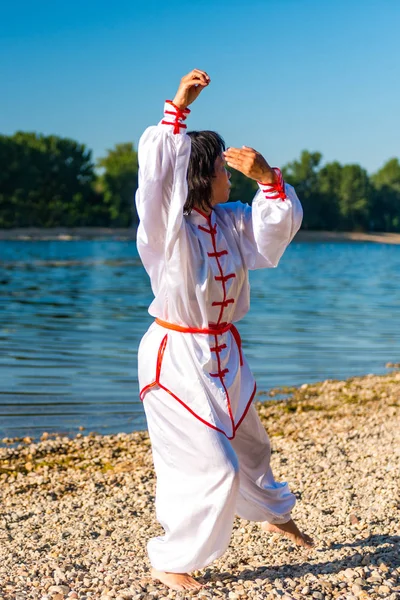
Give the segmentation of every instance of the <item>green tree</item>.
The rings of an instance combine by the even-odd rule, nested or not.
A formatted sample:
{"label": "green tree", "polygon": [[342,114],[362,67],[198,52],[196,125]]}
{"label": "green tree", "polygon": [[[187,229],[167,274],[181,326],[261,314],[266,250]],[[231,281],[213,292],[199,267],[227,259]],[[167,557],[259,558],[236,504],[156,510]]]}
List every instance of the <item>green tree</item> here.
{"label": "green tree", "polygon": [[323,228],[323,222],[321,218],[320,194],[318,188],[318,174],[322,157],[321,153],[317,152],[311,153],[303,149],[299,160],[289,163],[282,168],[282,173],[285,180],[295,187],[296,192],[303,206],[304,214],[302,227],[305,229],[319,229]]}
{"label": "green tree", "polygon": [[321,229],[332,230],[336,230],[340,228],[340,217],[339,196],[338,192],[341,180],[343,167],[337,161],[327,164],[321,168],[318,174],[318,188],[320,197],[319,202],[319,207],[314,208],[318,213],[319,221]]}
{"label": "green tree", "polygon": [[370,208],[372,197],[372,188],[366,170],[356,164],[350,164],[342,167],[340,183],[338,191],[341,226],[344,230],[352,231],[357,230],[368,230],[370,217]]}
{"label": "green tree", "polygon": [[120,143],[115,146],[115,148],[107,151],[107,155],[103,158],[98,159],[96,166],[104,170],[102,174],[99,178],[97,189],[103,194],[105,203],[108,208],[110,219],[110,224],[119,227],[127,227],[138,220],[134,202],[134,195],[138,185],[138,157],[135,149],[133,143]]}
{"label": "green tree", "polygon": [[19,227],[32,226],[51,227],[59,225],[74,226],[96,224],[101,220],[101,198],[96,195],[93,189],[95,174],[90,151],[83,145],[71,139],[26,132],[18,132],[12,136],[0,136],[0,227]]}
{"label": "green tree", "polygon": [[392,158],[384,164],[384,166],[371,177],[373,188],[371,211],[371,229],[378,231],[384,231],[393,232],[400,231],[400,164],[398,158]]}

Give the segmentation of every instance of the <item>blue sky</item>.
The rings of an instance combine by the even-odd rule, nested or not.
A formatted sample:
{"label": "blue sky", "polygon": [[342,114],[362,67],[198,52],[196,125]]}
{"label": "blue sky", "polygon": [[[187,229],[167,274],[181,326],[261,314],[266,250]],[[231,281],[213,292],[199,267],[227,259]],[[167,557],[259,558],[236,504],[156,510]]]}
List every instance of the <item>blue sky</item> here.
{"label": "blue sky", "polygon": [[22,130],[71,137],[87,144],[96,159],[117,142],[133,141],[136,146],[143,129],[160,120],[164,99],[172,98],[181,77],[193,68],[205,69],[211,77],[211,84],[193,105],[188,123],[189,129],[216,129],[230,146],[249,145],[262,152],[271,164],[279,166],[298,157],[302,149],[322,152],[325,161],[357,162],[373,173],[389,158],[400,155],[400,34],[400,4],[398,0],[365,1],[263,0],[176,1],[74,0],[67,2],[40,0],[10,0],[0,6],[0,132],[7,135]]}

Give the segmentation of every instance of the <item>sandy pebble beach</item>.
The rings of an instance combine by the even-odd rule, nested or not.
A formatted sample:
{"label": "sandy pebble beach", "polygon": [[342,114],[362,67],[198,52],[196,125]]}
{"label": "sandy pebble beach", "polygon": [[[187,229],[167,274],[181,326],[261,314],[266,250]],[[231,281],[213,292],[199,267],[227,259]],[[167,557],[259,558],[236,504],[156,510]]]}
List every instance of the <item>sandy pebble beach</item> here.
{"label": "sandy pebble beach", "polygon": [[[273,468],[277,479],[288,481],[299,500],[293,516],[301,527],[316,539],[316,548],[310,551],[299,549],[283,538],[262,532],[257,523],[236,519],[230,546],[224,556],[204,570],[195,574],[205,584],[199,593],[173,592],[151,582],[145,544],[148,538],[162,531],[155,519],[154,506],[155,482],[148,436],[146,431],[106,436],[78,434],[74,439],[43,434],[39,444],[29,440],[0,448],[0,600],[60,600],[64,598],[130,600],[177,598],[192,598],[312,600],[400,599],[400,372],[396,369],[388,375],[353,378],[345,382],[329,381],[271,393],[282,399],[258,405],[258,410],[271,438],[273,449]],[[268,398],[260,393],[260,401]]]}

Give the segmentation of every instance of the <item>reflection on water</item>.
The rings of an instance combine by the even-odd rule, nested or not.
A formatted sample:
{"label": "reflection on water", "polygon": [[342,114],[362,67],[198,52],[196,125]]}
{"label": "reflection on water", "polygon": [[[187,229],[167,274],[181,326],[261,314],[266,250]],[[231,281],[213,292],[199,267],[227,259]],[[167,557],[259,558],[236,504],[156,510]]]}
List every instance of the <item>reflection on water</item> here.
{"label": "reflection on water", "polygon": [[[101,433],[127,432],[146,427],[138,392],[136,357],[140,338],[152,320],[146,311],[152,297],[149,282],[138,258],[135,243],[131,241],[2,241],[0,245],[0,438],[27,435],[37,439],[43,431],[76,434],[79,426]],[[293,385],[330,378],[338,378],[371,372],[384,373],[386,361],[399,361],[400,354],[400,246],[352,242],[339,244],[319,243],[295,243],[290,246],[277,269],[251,272],[252,296],[251,311],[239,325],[245,352],[256,376],[259,390],[282,385]]]}

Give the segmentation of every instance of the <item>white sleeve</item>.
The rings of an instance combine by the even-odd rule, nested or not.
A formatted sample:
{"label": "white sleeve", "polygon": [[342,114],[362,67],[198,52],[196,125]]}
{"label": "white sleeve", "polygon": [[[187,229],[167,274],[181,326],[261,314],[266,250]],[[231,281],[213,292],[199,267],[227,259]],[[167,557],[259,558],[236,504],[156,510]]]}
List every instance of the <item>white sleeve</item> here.
{"label": "white sleeve", "polygon": [[187,196],[187,171],[190,154],[191,142],[190,137],[185,134],[186,126],[183,122],[190,111],[189,109],[181,110],[174,106],[171,101],[166,101],[164,109],[164,117],[157,126],[148,127],[140,138],[138,149],[139,172],[138,177],[138,188],[135,199],[139,218],[139,223],[137,235],[137,246],[145,268],[165,260],[183,221],[183,209]]}
{"label": "white sleeve", "polygon": [[275,184],[271,185],[258,182],[259,189],[255,196],[251,206],[239,202],[235,203],[235,221],[242,253],[247,269],[255,269],[276,267],[285,250],[299,229],[302,221],[303,213],[301,204],[293,187],[283,181],[282,175],[279,169],[274,169],[278,176]]}

